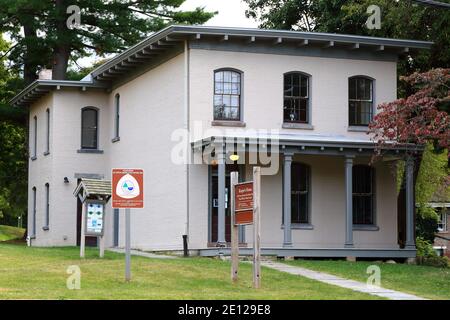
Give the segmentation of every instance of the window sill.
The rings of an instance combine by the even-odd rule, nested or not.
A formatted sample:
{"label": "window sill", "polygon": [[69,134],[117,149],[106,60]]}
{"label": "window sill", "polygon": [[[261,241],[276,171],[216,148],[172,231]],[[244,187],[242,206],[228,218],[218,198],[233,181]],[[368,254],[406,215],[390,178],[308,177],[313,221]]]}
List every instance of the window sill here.
{"label": "window sill", "polygon": [[347,130],[350,132],[368,132],[368,126],[349,126]]}
{"label": "window sill", "polygon": [[47,151],[42,154],[45,156],[46,156],[50,154],[50,153],[51,152]]}
{"label": "window sill", "polygon": [[220,126],[239,127],[245,127],[246,125],[246,123],[242,121],[224,120],[215,120],[211,122],[212,127],[213,126]]}
{"label": "window sill", "polygon": [[[314,226],[310,224],[296,223],[292,223],[291,225],[291,229],[306,230],[313,230],[314,228]],[[281,225],[281,229],[284,229],[284,225],[285,224]]]}
{"label": "window sill", "polygon": [[309,130],[313,130],[314,128],[311,124],[303,123],[293,123],[285,122],[282,124],[282,128],[289,129],[300,129]]}
{"label": "window sill", "polygon": [[33,156],[29,158],[31,159],[29,160],[33,161],[37,159],[37,157],[35,156]]}
{"label": "window sill", "polygon": [[120,137],[115,137],[110,141],[113,143],[120,141]]}
{"label": "window sill", "polygon": [[379,231],[379,227],[376,225],[353,225],[353,231]]}
{"label": "window sill", "polygon": [[78,152],[76,153],[86,153],[99,154],[103,154],[104,152],[103,150],[95,149],[80,149],[76,151]]}
{"label": "window sill", "polygon": [[42,227],[42,230],[47,231],[49,230],[49,226],[46,226]]}

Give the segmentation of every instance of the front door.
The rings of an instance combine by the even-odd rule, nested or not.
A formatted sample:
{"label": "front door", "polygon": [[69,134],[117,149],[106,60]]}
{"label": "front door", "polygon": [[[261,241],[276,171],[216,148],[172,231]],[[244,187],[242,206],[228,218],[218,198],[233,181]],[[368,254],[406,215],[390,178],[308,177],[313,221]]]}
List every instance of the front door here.
{"label": "front door", "polygon": [[[218,238],[218,165],[211,165],[210,188],[210,200],[211,222],[210,226],[211,228],[210,232],[211,238],[209,242],[216,243]],[[226,167],[225,188],[226,192],[225,199],[225,238],[226,242],[231,242],[231,221],[230,198],[230,173],[233,171],[240,171],[238,164],[227,164]],[[240,174],[241,177],[241,171]]]}

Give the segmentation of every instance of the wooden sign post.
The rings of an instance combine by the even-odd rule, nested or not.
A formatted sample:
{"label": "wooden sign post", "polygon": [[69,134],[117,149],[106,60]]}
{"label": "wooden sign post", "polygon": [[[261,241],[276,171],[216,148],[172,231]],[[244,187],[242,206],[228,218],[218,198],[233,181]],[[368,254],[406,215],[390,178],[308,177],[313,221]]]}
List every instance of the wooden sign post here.
{"label": "wooden sign post", "polygon": [[253,284],[254,288],[260,288],[261,282],[261,269],[260,262],[261,258],[260,253],[260,230],[261,232],[260,223],[260,167],[253,167],[253,210],[254,242],[253,267]]}
{"label": "wooden sign post", "polygon": [[253,172],[253,181],[248,182],[238,183],[238,172],[231,172],[231,220],[232,224],[231,231],[231,278],[233,282],[237,282],[238,276],[239,251],[238,242],[238,229],[239,225],[246,225],[253,224],[254,228],[254,243],[253,266],[253,284],[254,288],[260,288],[260,214],[260,167],[254,167]]}
{"label": "wooden sign post", "polygon": [[236,282],[238,279],[239,250],[238,243],[239,242],[238,235],[238,230],[239,226],[236,222],[235,211],[236,204],[235,203],[235,186],[238,182],[238,172],[231,172],[231,204],[231,261],[232,265],[231,270],[231,278],[233,282]]}

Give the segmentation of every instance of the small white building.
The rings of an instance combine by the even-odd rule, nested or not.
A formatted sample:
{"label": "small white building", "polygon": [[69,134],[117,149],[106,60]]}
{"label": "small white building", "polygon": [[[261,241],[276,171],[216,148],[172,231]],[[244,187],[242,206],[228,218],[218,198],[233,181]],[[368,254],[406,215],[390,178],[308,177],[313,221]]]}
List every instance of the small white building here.
{"label": "small white building", "polygon": [[[208,256],[229,252],[230,216],[228,201],[230,171],[239,171],[241,180],[251,180],[252,165],[264,166],[262,181],[261,253],[281,256],[354,257],[406,258],[415,256],[414,225],[413,160],[406,165],[407,183],[401,192],[397,191],[395,171],[396,162],[422,150],[415,146],[400,146],[385,152],[382,159],[370,165],[375,146],[367,132],[367,125],[376,112],[377,105],[396,99],[398,55],[431,48],[431,42],[305,32],[189,26],[169,26],[100,66],[82,81],[36,80],[11,101],[18,107],[29,107],[30,138],[28,230],[32,246],[61,246],[78,245],[80,236],[81,206],[73,192],[80,178],[111,179],[111,168],[141,168],[145,170],[145,209],[132,211],[132,248],[146,250],[183,250],[182,236],[187,234],[190,251]],[[124,246],[124,215],[108,207],[106,214],[106,246]],[[252,244],[252,226],[240,227],[241,253],[250,255]],[[202,160],[202,154],[211,152],[211,161]],[[229,156],[238,154],[239,160],[232,162]]]}

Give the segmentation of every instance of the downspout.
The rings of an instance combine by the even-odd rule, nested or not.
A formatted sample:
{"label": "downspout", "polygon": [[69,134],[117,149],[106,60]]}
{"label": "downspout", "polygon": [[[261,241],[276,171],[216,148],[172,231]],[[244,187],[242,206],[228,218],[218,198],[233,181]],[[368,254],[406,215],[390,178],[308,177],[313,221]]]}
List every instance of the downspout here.
{"label": "downspout", "polygon": [[190,104],[189,97],[190,99],[189,90],[189,43],[187,39],[184,42],[184,59],[185,57],[184,66],[184,126],[187,136],[187,143],[186,150],[187,154],[186,161],[187,159],[186,168],[186,213],[185,232],[185,236],[188,238],[184,241],[189,242],[189,218],[190,208],[189,189],[190,185],[189,172],[189,165],[191,157],[190,142],[190,136],[189,132],[190,126]]}

